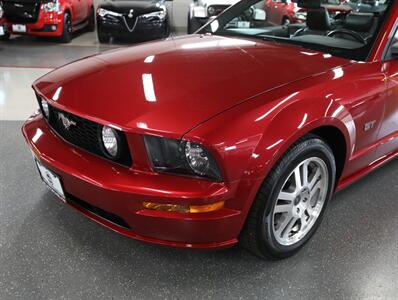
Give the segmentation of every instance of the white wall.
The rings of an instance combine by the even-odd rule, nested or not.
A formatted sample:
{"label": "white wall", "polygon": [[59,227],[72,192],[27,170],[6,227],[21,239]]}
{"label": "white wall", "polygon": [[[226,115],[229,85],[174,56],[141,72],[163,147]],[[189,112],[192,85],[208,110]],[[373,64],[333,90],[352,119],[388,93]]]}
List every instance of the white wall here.
{"label": "white wall", "polygon": [[187,19],[188,15],[189,7],[191,0],[175,0],[167,3],[173,8],[170,11],[172,12],[171,17],[172,15],[172,25],[177,31],[186,30],[187,24]]}

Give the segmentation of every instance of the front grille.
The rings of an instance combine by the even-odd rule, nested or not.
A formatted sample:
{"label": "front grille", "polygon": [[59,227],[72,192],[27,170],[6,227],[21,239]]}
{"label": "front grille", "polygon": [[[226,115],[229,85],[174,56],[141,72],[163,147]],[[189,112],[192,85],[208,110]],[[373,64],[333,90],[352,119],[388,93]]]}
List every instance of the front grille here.
{"label": "front grille", "polygon": [[131,229],[129,225],[120,217],[116,215],[94,206],[78,198],[73,196],[74,195],[67,194],[66,197],[66,201],[92,213],[108,221],[126,229]]}
{"label": "front grille", "polygon": [[[53,106],[49,105],[49,114],[48,123],[55,132],[66,141],[73,145],[83,149],[89,152],[122,165],[128,167],[132,166],[132,161],[126,137],[124,133],[118,130],[114,130],[117,132],[118,136],[120,151],[119,155],[115,158],[108,155],[102,143],[102,125],[67,112],[58,109]],[[69,120],[69,126],[65,126],[63,119]],[[42,109],[41,104],[39,99],[39,104]]]}
{"label": "front grille", "polygon": [[20,0],[16,1],[2,0],[2,4],[4,12],[4,16],[8,22],[18,24],[36,23],[38,19],[40,8],[40,1],[30,0]]}
{"label": "front grille", "polygon": [[137,24],[138,18],[138,17],[131,18],[124,16],[123,15],[123,20],[127,29],[131,32],[134,31],[135,28]]}
{"label": "front grille", "polygon": [[221,13],[230,6],[228,5],[211,5],[207,8],[209,9],[210,7],[214,9],[214,13],[210,14],[213,16],[219,15]]}

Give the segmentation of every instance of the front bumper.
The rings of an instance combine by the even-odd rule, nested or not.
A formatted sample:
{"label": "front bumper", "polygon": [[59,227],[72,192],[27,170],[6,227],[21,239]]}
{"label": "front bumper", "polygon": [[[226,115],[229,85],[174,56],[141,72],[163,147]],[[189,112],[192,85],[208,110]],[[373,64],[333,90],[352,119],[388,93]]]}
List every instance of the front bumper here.
{"label": "front bumper", "polygon": [[[66,202],[93,220],[117,232],[132,238],[148,242],[170,246],[192,248],[223,248],[235,244],[242,225],[242,216],[239,210],[228,208],[228,202],[231,198],[233,188],[228,187],[223,183],[218,183],[184,177],[158,174],[150,171],[144,172],[119,166],[81,150],[61,140],[48,126],[40,114],[30,118],[23,126],[23,133],[35,156],[45,166],[60,176],[66,195]],[[213,212],[193,214],[156,211],[144,209],[142,203],[146,201],[169,204],[202,205],[225,201],[225,207]],[[129,142],[137,137],[128,136]]]}
{"label": "front bumper", "polygon": [[26,25],[26,32],[17,32],[13,31],[13,25],[18,25],[9,22],[8,21],[6,25],[7,29],[7,32],[14,34],[23,35],[43,36],[54,37],[58,37],[62,35],[63,27],[63,23],[64,13],[55,13],[57,12],[46,13],[41,9],[38,19],[35,23],[26,23],[28,24],[20,23],[19,25]]}
{"label": "front bumper", "polygon": [[157,39],[166,38],[169,34],[169,30],[167,18],[163,20],[150,19],[146,19],[142,17],[137,17],[136,22],[130,22],[128,18],[122,17],[117,17],[109,16],[101,17],[97,14],[97,22],[98,32],[102,34],[118,38],[134,40],[141,41],[147,41]]}

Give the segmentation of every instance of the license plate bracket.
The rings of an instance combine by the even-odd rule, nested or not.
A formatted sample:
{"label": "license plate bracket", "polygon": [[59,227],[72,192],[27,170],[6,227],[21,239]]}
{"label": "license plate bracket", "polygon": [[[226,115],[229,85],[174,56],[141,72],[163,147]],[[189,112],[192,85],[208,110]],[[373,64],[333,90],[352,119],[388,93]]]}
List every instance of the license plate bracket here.
{"label": "license plate bracket", "polygon": [[59,176],[41,164],[41,162],[35,158],[35,162],[42,180],[52,192],[65,202],[65,195],[62,183],[60,176]]}
{"label": "license plate bracket", "polygon": [[18,24],[13,24],[12,27],[12,31],[18,33],[26,33],[27,31],[26,25]]}

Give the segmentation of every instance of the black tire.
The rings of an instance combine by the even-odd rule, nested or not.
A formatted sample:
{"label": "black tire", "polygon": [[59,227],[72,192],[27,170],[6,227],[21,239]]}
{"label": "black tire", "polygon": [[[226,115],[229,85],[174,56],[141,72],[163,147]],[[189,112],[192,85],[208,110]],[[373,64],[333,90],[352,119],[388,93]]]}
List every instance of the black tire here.
{"label": "black tire", "polygon": [[[282,259],[293,255],[300,250],[313,235],[321,222],[329,200],[333,193],[335,185],[336,171],[336,166],[333,153],[329,146],[321,139],[314,135],[310,134],[302,138],[292,145],[276,164],[270,172],[261,187],[254,201],[240,236],[240,242],[242,246],[258,256],[262,258],[275,259]],[[275,203],[278,201],[278,196],[291,172],[302,162],[311,157],[319,158],[325,163],[328,174],[328,185],[326,195],[323,206],[316,221],[302,239],[291,245],[286,246],[279,243],[275,237],[273,229],[273,219]]]}
{"label": "black tire", "polygon": [[166,26],[166,27],[164,35],[165,38],[169,37],[171,33],[170,23],[168,19],[165,26]]}
{"label": "black tire", "polygon": [[72,39],[72,23],[70,14],[67,11],[64,15],[63,30],[62,34],[59,38],[59,42],[64,43],[70,43]]}
{"label": "black tire", "polygon": [[282,24],[280,25],[287,26],[291,24],[291,22],[289,18],[285,16],[282,21]]}
{"label": "black tire", "polygon": [[8,41],[10,38],[10,33],[6,32],[8,33],[6,33],[2,36],[0,36],[0,41]]}
{"label": "black tire", "polygon": [[94,7],[91,7],[90,10],[90,12],[88,20],[87,31],[92,32],[96,31],[95,30],[95,16]]}
{"label": "black tire", "polygon": [[98,32],[97,31],[98,35],[98,39],[100,43],[107,44],[110,42],[110,36],[107,34],[103,33],[100,29],[100,27],[97,28]]}
{"label": "black tire", "polygon": [[190,34],[191,34],[197,31],[201,26],[197,19],[194,17],[191,18],[190,13],[188,13],[187,28],[187,33]]}

